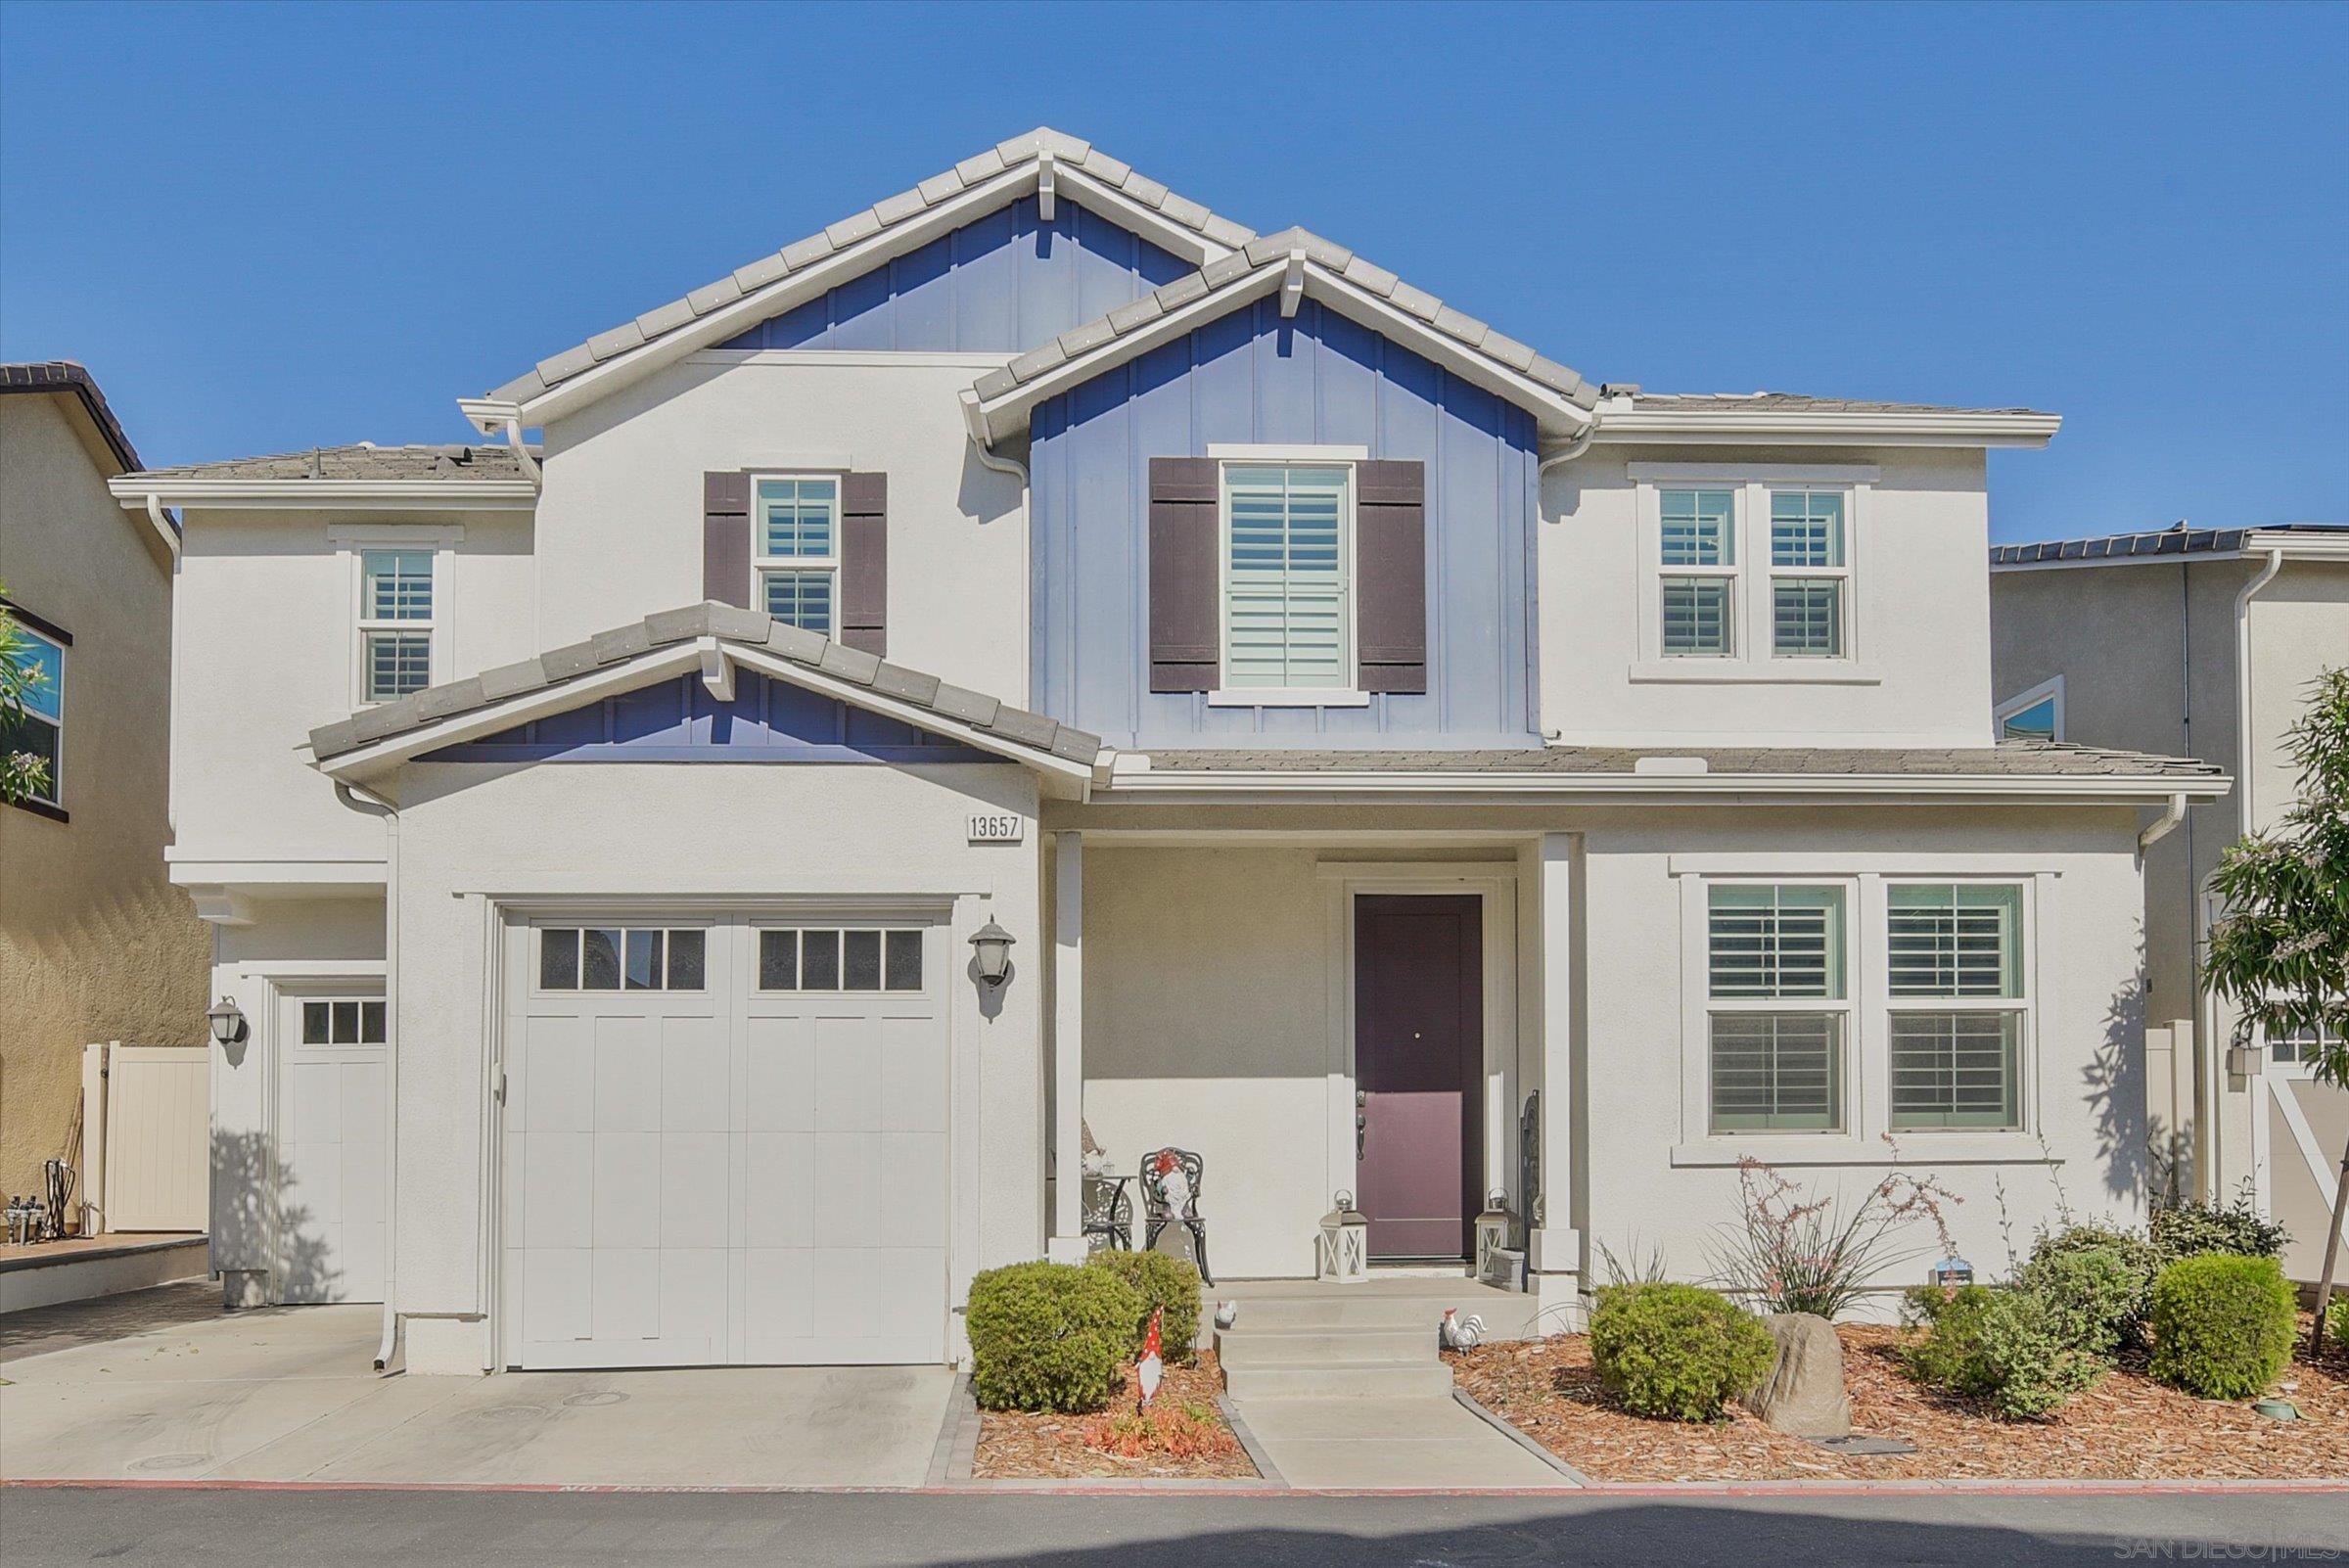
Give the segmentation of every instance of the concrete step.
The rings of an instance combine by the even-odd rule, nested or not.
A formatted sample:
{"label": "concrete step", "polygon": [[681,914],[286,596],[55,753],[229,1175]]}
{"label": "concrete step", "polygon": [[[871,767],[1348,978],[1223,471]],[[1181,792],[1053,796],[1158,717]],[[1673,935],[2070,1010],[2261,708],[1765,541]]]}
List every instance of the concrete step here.
{"label": "concrete step", "polygon": [[1363,1329],[1399,1330],[1424,1328],[1432,1339],[1447,1306],[1458,1306],[1458,1300],[1432,1293],[1425,1296],[1379,1293],[1346,1294],[1334,1291],[1323,1295],[1288,1295],[1239,1299],[1239,1314],[1233,1330],[1321,1331]]}
{"label": "concrete step", "polygon": [[1397,1399],[1418,1397],[1450,1397],[1453,1379],[1450,1367],[1438,1360],[1421,1364],[1385,1361],[1325,1361],[1302,1365],[1224,1365],[1227,1395],[1236,1401],[1364,1399]]}
{"label": "concrete step", "polygon": [[1439,1360],[1440,1344],[1433,1327],[1404,1328],[1272,1329],[1235,1326],[1232,1330],[1218,1332],[1216,1348],[1222,1366],[1290,1366],[1343,1362],[1429,1363]]}

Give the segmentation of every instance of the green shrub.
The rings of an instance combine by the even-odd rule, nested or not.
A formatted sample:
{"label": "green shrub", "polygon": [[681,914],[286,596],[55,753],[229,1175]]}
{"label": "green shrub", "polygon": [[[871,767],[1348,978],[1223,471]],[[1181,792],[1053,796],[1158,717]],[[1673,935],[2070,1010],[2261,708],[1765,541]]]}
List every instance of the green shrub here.
{"label": "green shrub", "polygon": [[2148,1235],[2162,1266],[2184,1259],[2212,1253],[2269,1259],[2280,1256],[2289,1235],[2285,1228],[2259,1214],[2250,1191],[2244,1190],[2224,1208],[2195,1199],[2152,1210]]}
{"label": "green shrub", "polygon": [[1968,1285],[1949,1295],[1930,1286],[1909,1293],[1911,1321],[1922,1321],[1925,1331],[1903,1348],[1904,1361],[1911,1378],[1945,1392],[1985,1401],[2000,1417],[2012,1420],[2043,1416],[2102,1374],[2104,1361],[2080,1346],[2081,1322],[2030,1290]]}
{"label": "green shrub", "polygon": [[2109,1360],[2124,1343],[2135,1343],[2146,1309],[2155,1268],[2150,1246],[2140,1240],[2103,1231],[2106,1240],[2080,1239],[2087,1226],[2070,1233],[2043,1239],[2017,1276],[2017,1287],[2037,1297],[2048,1311],[2050,1323],[2071,1346],[2100,1360]]}
{"label": "green shrub", "polygon": [[2153,1290],[2152,1322],[2154,1348],[2150,1370],[2155,1378],[2207,1399],[2240,1399],[2260,1395],[2281,1372],[2289,1360],[2297,1318],[2297,1296],[2275,1258],[2211,1254],[2172,1262],[2158,1275]]}
{"label": "green shrub", "polygon": [[1169,1363],[1187,1363],[1194,1358],[1201,1304],[1199,1269],[1186,1260],[1157,1251],[1136,1252],[1111,1248],[1090,1255],[1087,1266],[1105,1270],[1124,1280],[1140,1297],[1142,1306],[1135,1333],[1137,1354],[1153,1311],[1163,1309],[1162,1355]]}
{"label": "green shrub", "polygon": [[1009,1266],[977,1274],[970,1289],[966,1325],[973,1352],[972,1388],[977,1402],[986,1408],[1074,1412],[1099,1409],[1123,1385],[1123,1370],[1132,1356],[1140,1298],[1128,1285],[1107,1270],[1041,1262]]}
{"label": "green shrub", "polygon": [[2345,1354],[2349,1354],[2349,1298],[2338,1298],[2330,1304],[2327,1314],[2327,1330],[2336,1348]]}
{"label": "green shrub", "polygon": [[1727,1401],[1753,1392],[1771,1372],[1776,1352],[1768,1326],[1716,1292],[1685,1284],[1642,1283],[1602,1289],[1590,1320],[1589,1345],[1603,1387],[1627,1408],[1638,1414],[1681,1421],[1718,1420]]}

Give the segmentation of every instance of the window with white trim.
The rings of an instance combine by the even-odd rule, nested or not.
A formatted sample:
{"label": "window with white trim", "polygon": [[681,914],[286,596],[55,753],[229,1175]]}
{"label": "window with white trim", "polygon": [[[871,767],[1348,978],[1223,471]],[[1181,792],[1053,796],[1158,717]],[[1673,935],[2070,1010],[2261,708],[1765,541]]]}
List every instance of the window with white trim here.
{"label": "window with white trim", "polygon": [[1851,1004],[1845,957],[1845,890],[1838,886],[1719,883],[1708,889],[1707,931],[1710,1126],[1714,1132],[1752,1130],[1833,1131],[1843,1125],[1844,1057]]}
{"label": "window with white trim", "polygon": [[358,620],[361,669],[361,701],[371,704],[390,702],[432,685],[435,625],[435,553],[427,547],[402,547],[361,549]]}
{"label": "window with white trim", "polygon": [[760,477],[755,480],[753,499],[754,562],[760,587],[760,603],[767,613],[805,630],[829,637],[836,634],[842,481],[837,475]]}
{"label": "window with white trim", "polygon": [[759,991],[765,992],[919,992],[923,986],[923,929],[917,928],[881,930],[861,928],[769,928],[759,931]]}
{"label": "window with white trim", "polygon": [[1222,528],[1222,686],[1233,691],[1350,692],[1356,685],[1353,574],[1353,469],[1343,462],[1225,462],[1221,469]]}
{"label": "window with white trim", "polygon": [[380,997],[314,997],[300,1000],[300,1043],[306,1045],[381,1044],[386,1041],[386,1001]]}
{"label": "window with white trim", "polygon": [[2341,1043],[2340,1038],[2319,1026],[2313,1026],[2290,1033],[2271,1032],[2267,1037],[2272,1061],[2280,1066],[2313,1066],[2320,1061],[2326,1050]]}
{"label": "window with white trim", "polygon": [[1774,488],[1770,491],[1770,584],[1772,599],[1772,655],[1780,658],[1842,658],[1845,652],[1845,599],[1848,575],[1845,541],[1845,492],[1839,489]]}
{"label": "window with white trim", "polygon": [[2022,1071],[2028,1005],[2024,981],[2022,889],[2017,884],[1895,882],[1887,886],[1887,965],[1890,1130],[1897,1132],[1950,1129],[2011,1130],[2023,1126]]}
{"label": "window with white trim", "polygon": [[1726,658],[1734,655],[1737,587],[1736,492],[1731,488],[1673,487],[1659,491],[1661,653],[1668,658]]}
{"label": "window with white trim", "polygon": [[539,933],[539,991],[547,992],[639,991],[700,992],[706,988],[707,932],[704,928],[614,927],[543,927]]}
{"label": "window with white trim", "polygon": [[2059,675],[2000,704],[1994,714],[2001,739],[2031,739],[2057,741],[2064,739],[2063,678]]}
{"label": "window with white trim", "polygon": [[23,715],[0,726],[0,752],[28,755],[43,765],[43,781],[27,797],[51,807],[61,805],[65,718],[65,644],[16,621],[17,657],[29,677],[22,696]]}

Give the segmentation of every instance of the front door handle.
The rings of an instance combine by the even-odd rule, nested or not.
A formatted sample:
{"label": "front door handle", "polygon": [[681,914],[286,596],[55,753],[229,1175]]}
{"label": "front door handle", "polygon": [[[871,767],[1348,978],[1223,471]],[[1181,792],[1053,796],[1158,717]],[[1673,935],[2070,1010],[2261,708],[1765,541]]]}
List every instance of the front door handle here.
{"label": "front door handle", "polygon": [[1363,1155],[1366,1135],[1366,1091],[1358,1089],[1356,1097],[1357,1112],[1356,1119],[1357,1156],[1359,1164]]}

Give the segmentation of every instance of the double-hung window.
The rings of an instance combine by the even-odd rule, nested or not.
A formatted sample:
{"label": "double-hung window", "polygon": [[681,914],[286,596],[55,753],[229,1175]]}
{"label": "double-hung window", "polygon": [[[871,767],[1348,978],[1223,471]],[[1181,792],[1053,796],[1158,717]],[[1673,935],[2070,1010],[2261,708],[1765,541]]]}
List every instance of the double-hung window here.
{"label": "double-hung window", "polygon": [[435,620],[435,553],[427,548],[363,548],[358,622],[360,646],[362,701],[372,704],[392,701],[432,685]]}
{"label": "double-hung window", "polygon": [[1728,488],[1665,488],[1658,497],[1661,528],[1661,653],[1668,658],[1727,658],[1735,654],[1735,603],[1737,595],[1736,492]]}
{"label": "double-hung window", "polygon": [[1347,464],[1228,462],[1221,468],[1223,522],[1222,621],[1222,685],[1231,690],[1322,693],[1350,691],[1356,684],[1353,576],[1353,471]]}
{"label": "double-hung window", "polygon": [[1840,489],[1771,489],[1770,494],[1770,575],[1773,657],[1838,658],[1844,655],[1847,584],[1845,495]]}
{"label": "double-hung window", "polygon": [[1711,1130],[1838,1130],[1843,1124],[1845,1043],[1851,1006],[1845,955],[1845,891],[1842,887],[1722,883],[1708,889],[1707,963]]}
{"label": "double-hung window", "polygon": [[0,753],[29,756],[40,765],[41,781],[29,793],[29,798],[51,807],[61,804],[65,717],[65,644],[18,622],[14,630],[18,643],[16,655],[27,677],[22,695],[22,717],[0,724]]}
{"label": "double-hung window", "polygon": [[825,636],[836,635],[842,482],[837,475],[759,478],[754,486],[754,537],[761,605],[767,613],[800,628]]}
{"label": "double-hung window", "polygon": [[1895,1132],[1945,1129],[2010,1130],[2021,1128],[2024,1108],[2021,1082],[2027,1003],[2023,956],[2022,889],[2014,884],[1894,883],[1888,886],[1889,1127]]}

